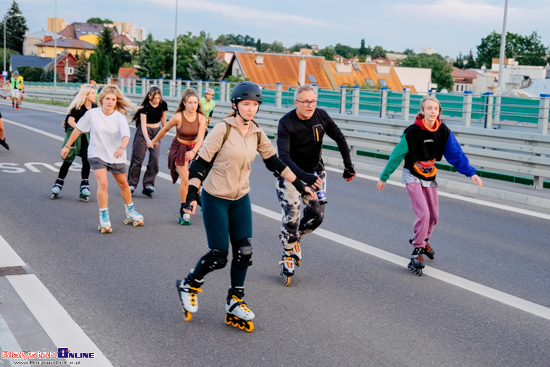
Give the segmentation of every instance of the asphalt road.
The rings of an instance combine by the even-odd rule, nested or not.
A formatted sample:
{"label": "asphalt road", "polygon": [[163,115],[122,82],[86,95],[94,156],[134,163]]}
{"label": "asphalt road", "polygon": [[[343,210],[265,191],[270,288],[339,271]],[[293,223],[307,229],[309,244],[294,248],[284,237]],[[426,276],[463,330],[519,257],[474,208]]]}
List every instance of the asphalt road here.
{"label": "asphalt road", "polygon": [[[426,260],[427,270],[420,278],[406,269],[414,217],[404,188],[389,185],[379,194],[374,181],[359,177],[348,183],[341,178],[341,172],[329,171],[327,214],[321,230],[302,239],[304,258],[290,287],[285,287],[280,278],[279,208],[274,191],[274,178],[257,158],[251,178],[251,199],[254,206],[253,266],[249,269],[245,299],[256,315],[254,332],[249,333],[224,325],[224,303],[229,281],[229,267],[209,275],[199,297],[199,311],[190,322],[183,321],[174,281],[183,278],[207,249],[201,215],[194,215],[191,227],[177,224],[179,208],[178,188],[167,179],[166,154],[172,137],[166,137],[162,143],[161,170],[153,200],[135,192],[136,209],[145,216],[145,227],[124,226],[124,207],[114,180],[110,180],[109,205],[114,232],[108,236],[97,233],[98,209],[94,196],[88,204],[78,201],[79,171],[70,171],[59,199],[51,201],[49,191],[57,176],[63,133],[61,126],[62,114],[26,108],[16,111],[1,105],[10,151],[0,150],[0,233],[115,366],[547,366],[550,359],[550,319],[539,314],[521,309],[524,301],[533,302],[547,316],[550,306],[550,276],[549,221],[545,219],[440,196],[440,220],[430,241],[436,252],[436,260]],[[97,186],[92,176],[92,194]]]}

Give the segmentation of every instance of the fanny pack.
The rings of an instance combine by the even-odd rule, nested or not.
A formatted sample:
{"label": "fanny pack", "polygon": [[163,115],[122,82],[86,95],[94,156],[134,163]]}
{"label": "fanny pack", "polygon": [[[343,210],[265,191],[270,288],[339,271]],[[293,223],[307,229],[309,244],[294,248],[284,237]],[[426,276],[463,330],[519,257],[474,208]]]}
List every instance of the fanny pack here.
{"label": "fanny pack", "polygon": [[431,177],[435,176],[437,172],[437,168],[435,166],[435,159],[433,159],[429,161],[415,161],[413,167],[415,171],[416,172],[422,176],[427,177]]}

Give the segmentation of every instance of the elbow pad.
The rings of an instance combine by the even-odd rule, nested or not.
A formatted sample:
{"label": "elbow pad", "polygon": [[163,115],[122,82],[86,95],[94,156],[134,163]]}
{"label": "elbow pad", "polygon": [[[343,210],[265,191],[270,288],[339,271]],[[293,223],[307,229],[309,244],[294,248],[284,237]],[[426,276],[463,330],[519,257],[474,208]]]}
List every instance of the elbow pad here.
{"label": "elbow pad", "polygon": [[191,165],[189,169],[189,179],[198,178],[202,184],[208,173],[211,167],[210,162],[205,161],[204,159],[199,156]]}
{"label": "elbow pad", "polygon": [[274,173],[275,177],[279,177],[282,171],[287,167],[285,163],[276,155],[274,155],[266,159],[264,159],[264,165],[265,163],[267,169]]}

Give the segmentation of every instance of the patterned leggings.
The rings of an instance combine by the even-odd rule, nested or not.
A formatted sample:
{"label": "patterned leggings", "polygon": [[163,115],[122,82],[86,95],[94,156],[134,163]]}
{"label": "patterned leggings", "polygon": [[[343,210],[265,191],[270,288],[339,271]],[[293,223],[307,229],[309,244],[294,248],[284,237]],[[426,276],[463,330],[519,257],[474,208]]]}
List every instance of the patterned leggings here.
{"label": "patterned leggings", "polygon": [[[310,233],[323,223],[325,211],[325,205],[321,205],[318,200],[311,200],[302,198],[300,194],[292,184],[282,177],[278,177],[276,181],[276,186],[277,196],[283,212],[281,228],[281,241],[285,250],[290,250],[294,244],[302,234]],[[326,192],[326,173],[324,170],[318,173],[324,184]],[[301,202],[303,205],[303,215],[300,220],[300,216]]]}

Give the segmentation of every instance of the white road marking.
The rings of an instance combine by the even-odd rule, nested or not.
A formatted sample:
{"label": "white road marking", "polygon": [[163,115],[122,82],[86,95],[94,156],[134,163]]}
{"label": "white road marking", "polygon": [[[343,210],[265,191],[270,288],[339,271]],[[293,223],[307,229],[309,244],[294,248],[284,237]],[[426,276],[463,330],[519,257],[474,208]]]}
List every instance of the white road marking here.
{"label": "white road marking", "polygon": [[89,337],[85,333],[53,296],[38,278],[33,274],[27,274],[25,275],[14,275],[6,277],[12,285],[25,304],[51,339],[56,347],[62,348],[67,347],[72,353],[94,353],[94,358],[89,360],[81,359],[77,360],[84,366],[86,365],[101,366],[113,366],[110,362]]}

